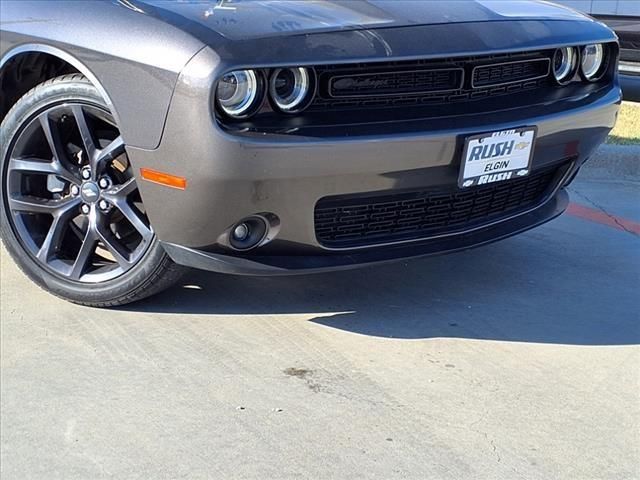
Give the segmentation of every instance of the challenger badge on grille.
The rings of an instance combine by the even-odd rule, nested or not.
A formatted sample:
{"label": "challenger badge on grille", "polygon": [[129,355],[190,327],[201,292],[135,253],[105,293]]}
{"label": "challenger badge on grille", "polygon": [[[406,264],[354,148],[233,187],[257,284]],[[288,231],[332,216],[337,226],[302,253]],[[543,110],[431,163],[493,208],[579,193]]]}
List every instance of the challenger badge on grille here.
{"label": "challenger badge on grille", "polygon": [[329,82],[329,94],[333,97],[361,97],[394,95],[421,94],[433,92],[453,91],[462,88],[465,71],[461,68],[449,68],[447,69],[426,69],[397,71],[375,72],[360,74],[341,75],[333,76]]}

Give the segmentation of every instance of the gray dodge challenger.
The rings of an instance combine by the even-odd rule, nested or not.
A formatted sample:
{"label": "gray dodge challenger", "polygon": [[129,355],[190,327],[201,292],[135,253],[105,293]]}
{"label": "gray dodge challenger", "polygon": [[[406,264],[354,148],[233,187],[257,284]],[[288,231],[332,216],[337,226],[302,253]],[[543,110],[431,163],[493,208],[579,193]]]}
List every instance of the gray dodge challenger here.
{"label": "gray dodge challenger", "polygon": [[115,306],[144,298],[171,285],[190,267],[231,274],[278,275],[334,270],[467,249],[524,232],[561,214],[569,202],[565,188],[614,126],[621,100],[617,68],[619,49],[616,35],[599,21],[548,2],[491,0],[455,1],[398,0],[28,1],[0,0],[1,235],[4,245],[20,268],[39,286],[70,301],[93,306]]}

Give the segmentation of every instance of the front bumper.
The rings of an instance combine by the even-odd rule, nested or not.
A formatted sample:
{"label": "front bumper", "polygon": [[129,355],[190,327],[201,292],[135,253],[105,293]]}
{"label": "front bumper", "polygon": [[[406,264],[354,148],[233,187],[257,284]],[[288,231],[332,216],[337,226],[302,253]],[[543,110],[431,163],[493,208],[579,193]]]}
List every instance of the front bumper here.
{"label": "front bumper", "polygon": [[[507,237],[540,224],[560,214],[567,205],[567,195],[561,189],[533,211],[469,232],[438,238],[416,240],[402,244],[351,250],[333,251],[321,245],[315,236],[314,211],[317,201],[327,196],[451,185],[456,183],[465,136],[536,124],[538,132],[533,170],[572,160],[571,174],[575,172],[603,141],[615,123],[621,97],[619,85],[595,88],[590,93],[520,109],[500,110],[488,115],[468,115],[369,127],[366,135],[344,130],[341,136],[228,134],[216,125],[206,101],[212,86],[211,71],[215,69],[215,56],[207,57],[206,50],[188,66],[176,88],[161,144],[157,150],[128,149],[136,173],[141,168],[150,168],[187,177],[187,188],[184,192],[138,180],[152,226],[168,252],[177,263],[221,272],[266,275],[348,268],[353,266],[465,249]],[[279,218],[279,231],[276,238],[265,246],[244,254],[225,248],[224,238],[234,224],[245,217],[266,212],[274,214]]]}
{"label": "front bumper", "polygon": [[185,266],[227,274],[262,276],[269,276],[303,274],[352,269],[369,265],[389,263],[403,259],[423,257],[455,252],[488,244],[528,230],[544,223],[560,215],[566,208],[569,202],[569,197],[565,190],[561,190],[543,205],[531,212],[508,219],[472,232],[413,243],[370,249],[347,253],[342,252],[328,255],[269,255],[235,256],[208,252],[165,242],[162,243],[166,251],[175,262]]}

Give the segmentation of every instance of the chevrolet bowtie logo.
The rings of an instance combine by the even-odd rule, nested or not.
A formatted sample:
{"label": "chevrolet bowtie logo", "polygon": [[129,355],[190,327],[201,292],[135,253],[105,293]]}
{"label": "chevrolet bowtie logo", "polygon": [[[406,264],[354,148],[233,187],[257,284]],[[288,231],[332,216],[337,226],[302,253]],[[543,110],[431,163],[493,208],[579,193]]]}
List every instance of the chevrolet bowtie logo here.
{"label": "chevrolet bowtie logo", "polygon": [[529,146],[529,142],[521,142],[517,144],[516,143],[515,148],[518,150],[522,150],[528,147]]}

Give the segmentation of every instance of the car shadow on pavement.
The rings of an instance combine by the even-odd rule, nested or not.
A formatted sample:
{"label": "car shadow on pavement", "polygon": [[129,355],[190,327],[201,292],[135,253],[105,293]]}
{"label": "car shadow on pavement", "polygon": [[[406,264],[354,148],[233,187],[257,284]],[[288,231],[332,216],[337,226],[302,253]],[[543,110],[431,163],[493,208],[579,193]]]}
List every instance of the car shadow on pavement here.
{"label": "car shadow on pavement", "polygon": [[210,315],[213,323],[216,315],[308,315],[311,322],[327,327],[363,335],[399,339],[420,339],[444,337],[524,342],[583,345],[628,345],[640,343],[640,324],[637,313],[637,298],[631,294],[634,272],[624,273],[632,279],[618,278],[611,275],[611,265],[602,264],[601,259],[587,256],[579,258],[551,245],[547,247],[534,233],[472,251],[344,272],[288,277],[237,277],[198,272],[190,273],[182,284],[160,295],[123,309],[133,311],[188,315]]}

